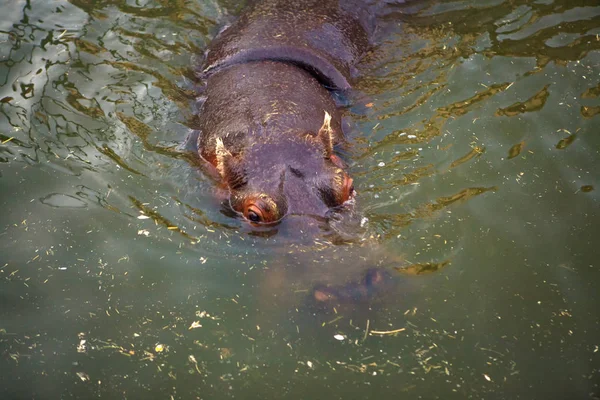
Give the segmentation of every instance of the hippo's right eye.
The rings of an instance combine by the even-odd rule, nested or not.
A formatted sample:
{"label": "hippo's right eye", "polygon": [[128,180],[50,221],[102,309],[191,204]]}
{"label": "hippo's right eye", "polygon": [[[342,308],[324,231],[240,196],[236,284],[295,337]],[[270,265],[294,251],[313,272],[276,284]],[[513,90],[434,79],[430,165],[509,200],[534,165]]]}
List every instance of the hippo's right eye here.
{"label": "hippo's right eye", "polygon": [[251,225],[255,225],[272,223],[278,220],[280,216],[277,205],[267,194],[258,194],[246,198],[239,210],[240,210],[246,220],[250,222]]}

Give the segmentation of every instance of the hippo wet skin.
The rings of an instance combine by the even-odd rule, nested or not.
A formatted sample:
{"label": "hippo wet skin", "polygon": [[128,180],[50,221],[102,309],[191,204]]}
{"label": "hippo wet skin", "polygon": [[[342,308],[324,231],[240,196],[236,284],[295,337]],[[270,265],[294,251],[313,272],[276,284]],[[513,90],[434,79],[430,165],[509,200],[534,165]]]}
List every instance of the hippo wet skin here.
{"label": "hippo wet skin", "polygon": [[342,207],[354,197],[354,188],[343,161],[334,153],[334,146],[344,141],[340,114],[330,91],[344,91],[350,88],[354,67],[369,46],[369,37],[372,31],[372,20],[368,2],[351,0],[265,0],[251,3],[236,22],[225,30],[211,43],[199,75],[205,83],[205,100],[200,109],[197,146],[199,156],[213,167],[230,191],[229,206],[254,226],[276,223],[286,216],[300,215],[326,219],[330,210]]}
{"label": "hippo wet skin", "polygon": [[[345,141],[340,114],[332,94],[349,90],[355,67],[369,47],[373,29],[372,6],[368,0],[265,0],[251,2],[236,22],[219,34],[209,47],[198,75],[204,83],[204,99],[198,117],[197,153],[229,189],[229,207],[255,227],[275,224],[286,218],[301,216],[327,222],[333,211],[338,213],[351,205],[355,192],[344,162],[334,152],[334,147]],[[362,280],[341,286],[321,286],[314,289],[313,297],[318,303],[330,300],[351,301],[369,297],[381,287],[387,276],[385,272],[371,269]]]}

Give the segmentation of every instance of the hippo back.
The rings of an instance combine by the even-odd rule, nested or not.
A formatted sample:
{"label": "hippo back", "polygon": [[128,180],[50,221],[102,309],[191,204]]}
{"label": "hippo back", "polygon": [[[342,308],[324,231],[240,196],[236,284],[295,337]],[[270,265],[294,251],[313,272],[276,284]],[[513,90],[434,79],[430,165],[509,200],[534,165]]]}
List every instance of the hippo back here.
{"label": "hippo back", "polygon": [[354,65],[369,47],[369,35],[372,29],[368,1],[350,0],[263,0],[252,3],[234,24],[228,28],[211,43],[202,71],[203,75],[208,75],[230,65],[254,61],[269,60],[293,63],[310,72],[323,84],[331,88],[344,90],[350,88]]}

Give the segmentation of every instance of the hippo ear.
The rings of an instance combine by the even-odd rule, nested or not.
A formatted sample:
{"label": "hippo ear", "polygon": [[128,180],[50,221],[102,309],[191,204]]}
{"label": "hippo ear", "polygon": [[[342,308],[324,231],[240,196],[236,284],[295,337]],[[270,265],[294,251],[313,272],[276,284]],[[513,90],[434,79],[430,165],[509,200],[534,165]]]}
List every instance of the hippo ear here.
{"label": "hippo ear", "polygon": [[324,148],[324,156],[327,160],[330,158],[333,152],[333,144],[334,140],[333,135],[333,131],[331,127],[331,115],[327,112],[325,112],[324,122],[317,135],[317,139],[323,144]]}
{"label": "hippo ear", "polygon": [[246,183],[245,174],[238,161],[226,148],[221,138],[216,138],[216,167],[219,173],[231,189],[237,189]]}

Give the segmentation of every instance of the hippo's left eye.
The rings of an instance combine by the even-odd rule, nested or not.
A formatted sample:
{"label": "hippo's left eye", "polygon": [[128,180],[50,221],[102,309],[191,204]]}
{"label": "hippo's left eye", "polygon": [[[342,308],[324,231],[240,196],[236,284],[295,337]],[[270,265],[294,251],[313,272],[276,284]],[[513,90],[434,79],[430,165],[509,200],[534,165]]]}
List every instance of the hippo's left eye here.
{"label": "hippo's left eye", "polygon": [[344,178],[342,190],[342,202],[344,202],[350,199],[350,198],[353,194],[354,190],[353,179],[351,178],[347,175],[345,175]]}
{"label": "hippo's left eye", "polygon": [[264,221],[264,216],[262,210],[256,205],[254,204],[250,204],[244,211],[244,215],[246,219],[253,223],[260,223]]}

